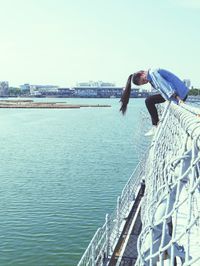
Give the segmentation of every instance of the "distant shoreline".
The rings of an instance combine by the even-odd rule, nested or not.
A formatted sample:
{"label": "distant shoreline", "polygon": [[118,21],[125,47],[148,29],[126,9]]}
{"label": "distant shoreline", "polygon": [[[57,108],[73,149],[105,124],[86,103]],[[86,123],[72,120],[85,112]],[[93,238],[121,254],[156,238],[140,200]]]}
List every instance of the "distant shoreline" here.
{"label": "distant shoreline", "polygon": [[21,108],[19,109],[25,108],[29,108],[34,109],[32,108],[43,109],[69,109],[76,108],[76,109],[80,108],[91,107],[96,108],[107,107],[111,107],[111,105],[89,104],[68,104],[64,102],[35,102],[32,100],[4,100],[6,101],[1,100],[0,103],[0,108]]}
{"label": "distant shoreline", "polygon": [[[85,97],[81,96],[74,97],[70,96],[58,96],[54,95],[56,96],[0,96],[0,99],[11,98],[31,98],[35,99],[42,98],[48,98],[46,99],[51,98],[49,99],[54,98],[61,98],[59,99],[66,98],[70,98],[79,99],[77,98],[86,99],[119,99],[122,97],[96,97],[92,96],[94,97],[87,96],[89,97],[83,96]],[[135,97],[131,96],[130,98],[145,98],[148,96],[139,96]]]}

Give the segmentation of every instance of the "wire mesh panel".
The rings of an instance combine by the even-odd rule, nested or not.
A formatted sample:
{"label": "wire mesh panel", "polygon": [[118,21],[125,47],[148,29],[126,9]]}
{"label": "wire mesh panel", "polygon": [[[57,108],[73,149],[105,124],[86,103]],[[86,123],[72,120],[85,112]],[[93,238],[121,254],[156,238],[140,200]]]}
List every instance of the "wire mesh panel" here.
{"label": "wire mesh panel", "polygon": [[[135,133],[136,144],[138,151],[140,162],[127,183],[117,201],[117,206],[111,215],[107,215],[105,224],[100,228],[97,231],[77,266],[93,265],[91,266],[107,265],[117,244],[134,200],[135,195],[141,180],[145,179],[145,194],[142,200],[141,219],[142,217],[142,231],[137,242],[138,256],[136,265],[141,266],[148,265],[152,266],[161,265],[200,265],[200,258],[199,254],[200,242],[200,180],[199,176],[200,172],[200,124],[199,109],[184,104],[180,106],[168,103],[159,105],[160,124],[149,148],[149,140],[145,140],[141,138],[141,134],[150,123],[141,123],[141,129]],[[122,262],[132,266],[135,263],[128,258]],[[149,119],[145,112],[142,121]],[[144,155],[144,151],[149,149],[148,153]]]}
{"label": "wire mesh panel", "polygon": [[200,119],[197,115],[200,110],[186,105],[178,106],[173,103],[167,107],[165,115],[158,128],[157,132],[152,141],[152,145],[150,149],[145,170],[145,176],[146,190],[142,206],[142,218],[143,228],[138,241],[138,259],[136,265],[163,265],[167,261],[169,265],[200,265],[200,257],[199,253],[200,243],[199,236],[200,228],[199,224],[200,220],[200,180],[199,176],[200,162]]}
{"label": "wire mesh panel", "polygon": [[78,264],[78,266],[92,266],[105,265],[108,263],[117,244],[124,227],[125,223],[135,199],[135,195],[138,190],[139,185],[144,173],[144,166],[143,168],[144,162],[140,162],[137,167],[129,179],[117,201],[117,206],[111,215],[107,215],[105,224],[100,228],[98,229],[86,250]]}

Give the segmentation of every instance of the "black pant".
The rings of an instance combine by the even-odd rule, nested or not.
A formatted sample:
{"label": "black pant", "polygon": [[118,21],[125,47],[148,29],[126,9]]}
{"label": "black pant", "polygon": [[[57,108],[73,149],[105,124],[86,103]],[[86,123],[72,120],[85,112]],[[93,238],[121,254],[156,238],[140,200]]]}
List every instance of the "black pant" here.
{"label": "black pant", "polygon": [[146,98],[145,103],[148,110],[150,114],[152,121],[152,123],[153,125],[157,125],[159,120],[158,115],[158,113],[155,105],[161,103],[165,102],[165,99],[159,94],[155,94],[157,95],[153,95]]}
{"label": "black pant", "polygon": [[[157,125],[159,121],[158,114],[157,110],[155,105],[161,103],[165,102],[166,100],[159,94],[155,94],[157,95],[153,95],[146,98],[145,103],[148,110],[150,114],[152,120],[152,124],[155,125]],[[185,102],[188,96],[187,94],[186,97],[182,100]]]}

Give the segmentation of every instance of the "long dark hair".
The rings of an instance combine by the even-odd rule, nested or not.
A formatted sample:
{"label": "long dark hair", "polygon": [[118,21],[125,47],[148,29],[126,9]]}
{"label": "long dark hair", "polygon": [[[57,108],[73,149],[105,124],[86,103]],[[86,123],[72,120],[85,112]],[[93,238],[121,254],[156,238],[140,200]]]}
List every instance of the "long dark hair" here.
{"label": "long dark hair", "polygon": [[129,101],[131,90],[131,83],[132,77],[133,75],[131,74],[128,78],[125,88],[122,94],[120,102],[121,102],[121,106],[120,110],[124,116],[125,112],[126,114],[127,106]]}
{"label": "long dark hair", "polygon": [[121,106],[120,110],[124,116],[124,113],[125,115],[127,109],[127,105],[128,105],[131,92],[131,83],[132,81],[135,85],[139,85],[140,76],[141,76],[144,71],[142,70],[137,72],[133,74],[132,74],[129,76],[124,90],[122,94],[120,102],[121,102]]}

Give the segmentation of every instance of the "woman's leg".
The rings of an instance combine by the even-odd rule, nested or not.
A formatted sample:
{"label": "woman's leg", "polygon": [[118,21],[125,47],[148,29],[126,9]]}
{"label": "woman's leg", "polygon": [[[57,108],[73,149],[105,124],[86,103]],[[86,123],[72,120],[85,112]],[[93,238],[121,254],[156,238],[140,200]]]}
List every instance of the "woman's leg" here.
{"label": "woman's leg", "polygon": [[158,113],[155,105],[161,103],[165,102],[165,99],[159,94],[155,94],[157,95],[153,95],[146,98],[145,103],[148,110],[150,114],[152,120],[152,124],[156,126],[158,123],[159,122]]}

